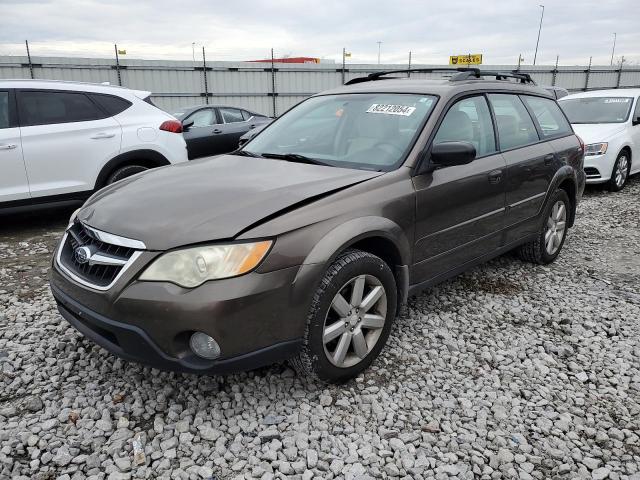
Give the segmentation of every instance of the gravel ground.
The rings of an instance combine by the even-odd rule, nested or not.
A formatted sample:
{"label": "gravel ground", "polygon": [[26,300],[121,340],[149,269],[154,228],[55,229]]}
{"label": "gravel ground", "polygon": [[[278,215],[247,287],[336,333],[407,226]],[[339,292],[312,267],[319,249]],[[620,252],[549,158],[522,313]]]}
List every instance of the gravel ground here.
{"label": "gravel ground", "polygon": [[[0,478],[68,479],[189,478],[406,478],[549,478],[640,479],[640,179],[635,178],[621,195],[589,188],[579,209],[579,218],[558,261],[547,268],[523,263],[509,254],[411,299],[382,355],[366,373],[342,387],[327,387],[298,377],[285,364],[227,377],[200,377],[160,372],[119,360],[83,338],[59,317],[45,281],[52,250],[65,224],[69,211],[0,219]],[[132,451],[136,439],[142,450]]]}

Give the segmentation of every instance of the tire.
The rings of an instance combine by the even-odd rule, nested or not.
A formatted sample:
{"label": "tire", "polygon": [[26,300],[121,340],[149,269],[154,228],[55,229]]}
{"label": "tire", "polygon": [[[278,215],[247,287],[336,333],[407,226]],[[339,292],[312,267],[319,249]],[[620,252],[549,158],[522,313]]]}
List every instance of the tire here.
{"label": "tire", "polygon": [[133,175],[149,169],[150,168],[140,165],[127,165],[117,169],[112,173],[108,177],[105,185],[109,185],[113,183]]}
{"label": "tire", "polygon": [[611,177],[607,185],[608,189],[612,192],[617,192],[622,190],[626,184],[629,176],[631,162],[630,153],[626,150],[622,150],[619,154],[614,165],[611,175]]}
{"label": "tire", "polygon": [[[313,297],[307,319],[301,351],[289,362],[301,376],[310,376],[327,383],[342,383],[356,376],[372,363],[386,343],[396,314],[397,302],[397,288],[395,278],[389,266],[377,256],[358,250],[347,250],[338,257],[328,269]],[[372,300],[377,297],[376,303],[364,304],[367,299]],[[357,288],[363,293],[359,296],[353,291]],[[346,304],[337,300],[339,293]],[[325,344],[325,336],[333,338]],[[337,352],[347,352],[344,356]],[[361,307],[354,308],[353,304]]]}
{"label": "tire", "polygon": [[[564,244],[567,234],[571,204],[566,191],[559,189],[552,194],[544,208],[542,219],[542,224],[537,238],[519,247],[518,252],[521,259],[525,261],[537,264],[548,264],[553,262],[559,254]],[[562,232],[559,238],[557,234],[549,233],[552,227],[554,232]],[[549,249],[550,237],[553,237],[553,244]],[[560,213],[560,204],[564,210],[563,216]],[[558,230],[561,226],[562,230]]]}

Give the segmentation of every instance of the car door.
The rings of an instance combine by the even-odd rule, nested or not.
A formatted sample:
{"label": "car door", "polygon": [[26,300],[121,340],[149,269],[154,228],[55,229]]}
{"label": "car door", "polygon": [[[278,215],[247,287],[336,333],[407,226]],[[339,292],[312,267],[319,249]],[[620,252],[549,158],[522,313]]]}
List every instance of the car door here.
{"label": "car door", "polygon": [[87,192],[93,190],[99,172],[106,163],[119,154],[121,143],[121,126],[84,93],[79,91],[29,90],[18,90],[17,99],[24,160],[28,176],[31,196],[38,197],[79,192]]}
{"label": "car door", "polygon": [[521,98],[516,94],[500,94],[488,94],[496,121],[499,145],[506,162],[506,207],[505,226],[507,230],[505,239],[507,243],[520,238],[526,234],[536,230],[534,219],[541,208],[557,165],[554,149],[547,141],[541,140],[533,120]]}
{"label": "car door", "polygon": [[239,138],[251,128],[251,123],[247,121],[243,115],[243,113],[240,109],[228,107],[218,107],[218,110],[222,123],[220,127],[222,131],[221,135],[225,153],[232,151],[238,148]]}
{"label": "car door", "polygon": [[461,141],[470,142],[476,147],[476,157],[470,164],[444,167],[414,177],[414,185],[416,192],[416,222],[413,278],[418,282],[428,280],[493,251],[501,246],[500,236],[503,226],[505,206],[505,192],[504,179],[505,161],[497,149],[494,126],[486,99],[483,94],[460,99],[449,108],[438,128],[432,144],[447,141]]}
{"label": "car door", "polygon": [[221,131],[219,127],[219,121],[216,115],[216,110],[212,107],[205,107],[195,111],[185,118],[184,122],[193,121],[193,124],[183,134],[185,140],[187,144],[188,158],[192,159],[215,154],[222,153],[224,149],[221,142]]}
{"label": "car door", "polygon": [[640,96],[636,100],[636,105],[632,116],[631,123],[631,137],[633,142],[632,149],[632,156],[631,173],[635,173],[640,172]]}
{"label": "car door", "polygon": [[20,130],[17,124],[14,94],[13,90],[0,90],[0,202],[28,199],[30,197],[28,180],[23,158],[20,134]]}

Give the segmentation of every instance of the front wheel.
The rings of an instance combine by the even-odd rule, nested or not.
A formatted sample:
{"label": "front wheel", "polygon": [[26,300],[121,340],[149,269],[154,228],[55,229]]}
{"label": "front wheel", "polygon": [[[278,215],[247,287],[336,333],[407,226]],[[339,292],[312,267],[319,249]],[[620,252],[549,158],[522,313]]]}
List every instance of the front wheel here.
{"label": "front wheel", "polygon": [[561,189],[557,189],[550,198],[545,207],[543,214],[543,224],[537,238],[521,246],[518,252],[521,258],[526,261],[539,264],[548,264],[554,261],[559,254],[562,248],[566,237],[568,221],[570,209],[570,202],[567,193]]}
{"label": "front wheel", "polygon": [[314,295],[307,319],[302,351],[290,361],[299,374],[314,377],[322,381],[336,383],[345,381],[356,376],[370,365],[386,343],[396,313],[397,301],[397,289],[394,276],[390,268],[382,259],[369,253],[357,250],[348,250],[339,256],[327,271]]}
{"label": "front wheel", "polygon": [[609,179],[608,187],[610,191],[615,192],[622,190],[626,184],[629,175],[630,165],[629,155],[626,151],[622,151],[618,156],[614,165],[610,181]]}

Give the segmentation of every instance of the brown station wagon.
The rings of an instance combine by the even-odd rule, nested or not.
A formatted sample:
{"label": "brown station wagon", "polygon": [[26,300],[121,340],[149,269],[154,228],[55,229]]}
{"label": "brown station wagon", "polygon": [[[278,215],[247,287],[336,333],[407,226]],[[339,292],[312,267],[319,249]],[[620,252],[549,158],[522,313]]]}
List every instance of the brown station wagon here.
{"label": "brown station wagon", "polygon": [[241,149],[230,154],[159,168],[130,177],[98,191],[73,215],[54,258],[50,285],[62,316],[87,337],[122,358],[168,370],[211,374],[253,368],[288,358],[301,373],[336,383],[354,377],[371,363],[384,347],[397,313],[408,296],[509,250],[517,249],[523,259],[540,264],[552,263],[560,253],[584,188],[583,146],[553,97],[524,74],[461,69],[450,69],[448,79],[392,78],[397,72],[382,72],[349,81],[348,85],[310,97],[267,126]]}

